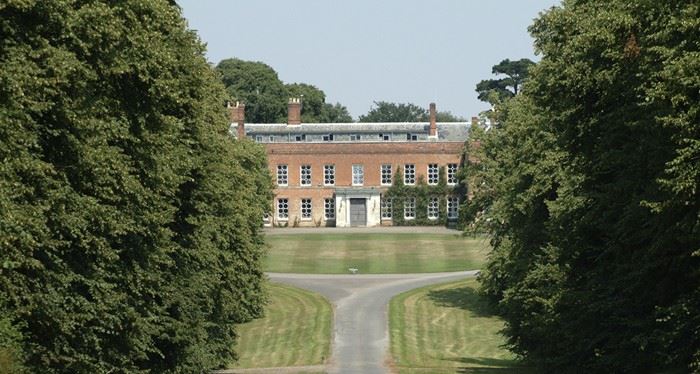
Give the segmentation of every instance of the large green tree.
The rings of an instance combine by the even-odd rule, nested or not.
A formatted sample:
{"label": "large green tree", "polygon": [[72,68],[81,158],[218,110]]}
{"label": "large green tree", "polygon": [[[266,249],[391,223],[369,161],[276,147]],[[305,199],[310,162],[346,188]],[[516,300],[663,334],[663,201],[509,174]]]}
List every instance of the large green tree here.
{"label": "large green tree", "polygon": [[222,60],[216,67],[226,88],[232,99],[241,101],[246,104],[245,116],[248,123],[284,123],[287,119],[287,102],[290,97],[302,98],[302,122],[307,123],[323,122],[327,123],[342,122],[351,122],[352,119],[346,108],[338,103],[334,104],[326,103],[326,96],[324,92],[313,85],[302,83],[286,84],[280,80],[275,70],[271,67],[261,62],[247,61],[235,58]]}
{"label": "large green tree", "polygon": [[0,344],[21,345],[20,357],[33,372],[70,373],[202,372],[225,365],[234,359],[235,325],[261,315],[263,299],[261,265],[262,243],[259,228],[271,194],[263,150],[246,141],[233,141],[228,134],[225,109],[226,91],[204,58],[204,48],[193,31],[189,31],[178,7],[167,1],[128,0],[113,2],[64,0],[48,1],[9,1],[0,6],[0,166],[0,309],[15,328],[0,328]]}
{"label": "large green tree", "polygon": [[473,225],[483,225],[491,232],[494,250],[481,277],[483,289],[507,321],[505,332],[511,349],[545,372],[651,372],[667,370],[700,371],[700,211],[698,159],[700,139],[698,67],[700,63],[700,5],[693,1],[660,2],[572,1],[544,13],[530,29],[543,60],[534,67],[521,95],[502,104],[498,124],[492,131],[479,133],[480,146],[470,150],[482,160],[468,167],[476,195],[465,211]]}
{"label": "large green tree", "polygon": [[506,59],[497,64],[492,67],[492,73],[496,75],[504,75],[505,77],[480,81],[476,87],[479,100],[488,102],[494,105],[518,94],[521,89],[522,85],[529,75],[529,68],[535,64],[531,60],[524,58],[522,59],[513,61]]}
{"label": "large green tree", "polygon": [[[368,113],[359,117],[359,122],[424,122],[429,120],[429,115],[428,110],[415,104],[409,103],[395,103],[380,101],[374,104]],[[456,116],[448,111],[437,111],[436,116],[437,122],[458,122],[465,121],[462,117]]]}

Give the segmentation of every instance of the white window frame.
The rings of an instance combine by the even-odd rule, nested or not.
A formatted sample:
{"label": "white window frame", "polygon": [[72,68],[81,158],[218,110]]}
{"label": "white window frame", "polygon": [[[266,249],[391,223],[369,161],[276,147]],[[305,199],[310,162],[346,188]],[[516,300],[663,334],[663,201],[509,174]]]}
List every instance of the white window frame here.
{"label": "white window frame", "polygon": [[380,203],[380,215],[381,219],[390,220],[393,218],[393,200],[390,198],[381,198]]}
{"label": "white window frame", "polygon": [[455,163],[448,163],[446,169],[446,175],[447,185],[456,185],[457,183],[457,175],[458,165]]}
{"label": "white window frame", "polygon": [[312,220],[313,215],[312,206],[312,199],[310,198],[302,198],[300,201],[300,218],[305,221]]}
{"label": "white window frame", "polygon": [[[382,164],[380,167],[380,184],[383,186],[391,186],[393,181],[392,166],[391,164]],[[385,181],[388,180],[388,182]]]}
{"label": "white window frame", "polygon": [[334,140],[334,134],[325,134],[322,136],[322,140],[326,142],[329,142]]}
{"label": "white window frame", "polygon": [[[404,184],[407,185],[415,185],[416,183],[416,169],[415,164],[404,164]],[[408,171],[409,169],[409,165],[411,170],[410,177]]]}
{"label": "white window frame", "polygon": [[324,185],[327,186],[334,186],[335,184],[335,165],[333,164],[328,164],[324,165]]}
{"label": "white window frame", "polygon": [[437,164],[428,164],[427,169],[427,179],[428,185],[437,185],[439,180],[439,165]]}
{"label": "white window frame", "polygon": [[269,135],[268,139],[270,143],[271,142],[274,142],[274,137],[273,135]]}
{"label": "white window frame", "polygon": [[404,202],[404,219],[407,220],[412,220],[416,218],[416,199],[413,197],[409,198],[407,198]]}
{"label": "white window frame", "polygon": [[446,206],[447,210],[447,218],[450,219],[457,219],[459,216],[459,197],[453,196],[448,196],[447,198],[447,202]]}
{"label": "white window frame", "polygon": [[324,218],[327,220],[335,220],[335,199],[331,197],[332,198],[325,198],[324,201]]}
{"label": "white window frame", "polygon": [[312,186],[312,170],[311,165],[307,164],[305,165],[300,165],[300,186],[304,187],[308,187]]}
{"label": "white window frame", "polygon": [[278,198],[277,201],[276,207],[277,219],[281,221],[287,221],[289,218],[289,199],[287,198]]}
{"label": "white window frame", "polygon": [[391,141],[392,138],[391,134],[382,134],[382,141]]}
{"label": "white window frame", "polygon": [[262,135],[256,135],[255,138],[255,142],[260,143],[262,143],[262,139],[263,139]]}
{"label": "white window frame", "polygon": [[418,139],[417,134],[409,133],[407,133],[407,141],[417,141]]}
{"label": "white window frame", "polygon": [[430,197],[428,201],[427,208],[427,218],[431,220],[435,220],[439,218],[439,198],[437,197]]}
{"label": "white window frame", "polygon": [[364,166],[361,164],[353,164],[352,167],[352,185],[355,186],[363,186],[364,184]]}
{"label": "white window frame", "polygon": [[350,141],[360,141],[362,138],[361,134],[350,134]]}
{"label": "white window frame", "polygon": [[[289,169],[287,164],[278,164],[277,167],[277,185],[280,186],[288,186],[289,177],[289,173],[288,171]],[[283,181],[283,183],[279,182]]]}

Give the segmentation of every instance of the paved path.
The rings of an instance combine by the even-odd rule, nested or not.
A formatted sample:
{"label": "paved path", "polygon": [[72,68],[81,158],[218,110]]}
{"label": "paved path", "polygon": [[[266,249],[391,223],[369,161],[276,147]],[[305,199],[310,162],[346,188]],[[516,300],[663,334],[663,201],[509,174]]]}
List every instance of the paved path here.
{"label": "paved path", "polygon": [[359,373],[368,374],[389,372],[389,368],[385,365],[389,358],[388,345],[389,341],[387,311],[389,300],[395,295],[421,286],[457,280],[475,275],[478,271],[464,271],[447,273],[352,275],[288,274],[280,273],[268,273],[271,281],[288,284],[320,293],[329,299],[334,306],[334,332],[330,365],[328,369],[329,373]]}
{"label": "paved path", "polygon": [[325,227],[311,227],[289,228],[264,228],[265,235],[294,234],[324,233],[327,234],[348,234],[371,233],[384,233],[388,234],[397,233],[423,233],[446,234],[461,235],[463,232],[459,230],[451,229],[441,226],[385,226],[381,227],[351,227],[347,228]]}

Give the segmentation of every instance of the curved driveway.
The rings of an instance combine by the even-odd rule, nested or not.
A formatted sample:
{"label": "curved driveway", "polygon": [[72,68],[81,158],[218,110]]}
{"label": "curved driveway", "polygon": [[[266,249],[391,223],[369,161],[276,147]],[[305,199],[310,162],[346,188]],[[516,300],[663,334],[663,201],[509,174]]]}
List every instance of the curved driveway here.
{"label": "curved driveway", "polygon": [[393,296],[411,289],[433,284],[457,280],[475,275],[479,271],[465,271],[461,272],[410,274],[340,275],[268,273],[270,280],[295,286],[320,293],[329,299],[334,306],[334,335],[329,373],[389,373],[389,368],[385,365],[389,360],[388,344],[389,340],[387,315],[388,303]]}

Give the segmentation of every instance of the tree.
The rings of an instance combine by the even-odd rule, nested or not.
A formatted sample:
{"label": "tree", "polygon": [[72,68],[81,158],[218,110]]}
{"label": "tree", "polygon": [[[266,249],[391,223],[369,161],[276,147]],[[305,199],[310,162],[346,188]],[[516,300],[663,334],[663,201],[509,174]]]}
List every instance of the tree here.
{"label": "tree", "polygon": [[496,79],[482,80],[477,84],[476,89],[479,100],[491,103],[493,105],[518,94],[524,81],[527,79],[529,70],[534,64],[531,60],[525,58],[514,61],[507,59],[492,67],[492,73],[496,75],[504,75],[507,77]]}
{"label": "tree", "polygon": [[698,188],[698,102],[696,98],[700,83],[692,67],[700,66],[698,24],[700,8],[695,1],[630,3],[619,1],[567,1],[540,16],[530,29],[543,60],[530,70],[528,81],[519,95],[500,104],[499,126],[480,135],[479,163],[468,165],[475,196],[465,213],[473,225],[482,225],[491,233],[494,250],[481,277],[483,291],[498,308],[506,323],[505,333],[510,348],[544,372],[648,372],[700,370],[700,322],[698,310],[700,303],[700,232]]}
{"label": "tree", "polygon": [[[204,372],[227,364],[234,359],[235,325],[261,315],[264,299],[261,268],[262,244],[259,227],[270,200],[270,185],[263,150],[249,142],[230,139],[225,110],[226,91],[204,58],[204,48],[172,2],[131,0],[111,3],[62,1],[11,2],[0,8],[0,160],[0,303],[0,345],[20,345],[22,352],[13,356],[23,359],[31,372],[64,373],[123,372]],[[16,331],[4,329],[8,320]]]}
{"label": "tree", "polygon": [[[424,122],[429,121],[429,114],[427,110],[417,105],[410,103],[393,103],[382,101],[374,102],[374,105],[366,115],[361,115],[358,122]],[[463,118],[453,115],[450,111],[444,112],[437,111],[436,116],[438,122],[464,122]]]}

